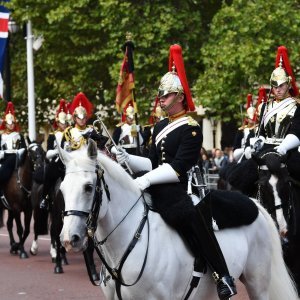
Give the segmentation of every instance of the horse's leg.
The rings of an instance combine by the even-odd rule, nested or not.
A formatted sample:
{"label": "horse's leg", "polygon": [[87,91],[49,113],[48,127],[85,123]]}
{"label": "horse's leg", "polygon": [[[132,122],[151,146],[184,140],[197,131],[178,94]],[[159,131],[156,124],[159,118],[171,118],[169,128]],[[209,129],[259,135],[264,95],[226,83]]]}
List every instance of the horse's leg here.
{"label": "horse's leg", "polygon": [[[23,241],[24,229],[21,220],[21,213],[15,213],[15,220],[17,228],[17,232],[19,239],[18,247],[17,247],[19,251],[19,257],[22,258],[28,258],[28,256],[24,249],[24,245]],[[25,255],[24,253],[25,251]]]}
{"label": "horse's leg", "polygon": [[66,256],[66,250],[61,244],[61,257],[62,265],[67,265],[69,264]]}
{"label": "horse's leg", "polygon": [[56,274],[60,274],[64,272],[62,267],[61,252],[61,248],[62,246],[60,240],[59,233],[58,235],[57,233],[55,242],[56,246],[56,254],[57,252],[56,259],[54,273]]}
{"label": "horse's leg", "polygon": [[11,246],[10,253],[13,254],[17,254],[17,245],[15,241],[13,231],[13,227],[14,213],[10,210],[8,210],[7,228],[9,236],[10,242],[10,248]]}
{"label": "horse's leg", "polygon": [[28,258],[28,254],[26,252],[24,248],[25,242],[28,236],[29,236],[30,230],[30,226],[32,215],[32,211],[31,207],[32,206],[28,207],[24,213],[24,230],[20,244],[20,248],[19,246],[20,252],[20,258],[25,259],[23,258]]}
{"label": "horse's leg", "polygon": [[38,251],[38,237],[37,220],[37,210],[35,207],[33,215],[34,223],[33,230],[34,228],[34,241],[33,239],[32,244],[30,250],[31,255],[37,255]]}

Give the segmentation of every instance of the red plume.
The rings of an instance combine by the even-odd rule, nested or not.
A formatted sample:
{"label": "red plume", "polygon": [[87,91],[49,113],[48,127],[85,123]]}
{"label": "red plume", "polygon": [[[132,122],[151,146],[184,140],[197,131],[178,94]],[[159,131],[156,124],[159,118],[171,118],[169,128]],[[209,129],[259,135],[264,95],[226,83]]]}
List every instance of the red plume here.
{"label": "red plume", "polygon": [[[11,113],[14,117],[16,121],[15,111],[15,110],[14,106],[12,102],[8,102],[6,108],[2,121],[1,125],[0,126],[0,130],[5,130],[6,128],[6,124],[5,119],[6,115],[10,113],[10,115]],[[15,123],[15,131],[20,131],[20,128],[18,123],[16,122]]]}
{"label": "red plume", "polygon": [[253,119],[254,122],[257,122],[258,112],[259,107],[261,103],[265,103],[267,100],[267,96],[265,88],[261,87],[259,88],[258,99],[257,101],[255,113]]}
{"label": "red plume", "polygon": [[149,124],[154,124],[154,114],[156,111],[156,109],[159,103],[159,99],[157,96],[154,103],[154,106],[149,118]]}
{"label": "red plume", "polygon": [[56,111],[55,119],[53,123],[53,128],[56,129],[57,129],[58,125],[57,124],[56,118],[58,117],[59,113],[63,111],[64,112],[67,114],[66,101],[67,100],[61,99],[59,105],[58,109]]}
{"label": "red plume", "polygon": [[275,69],[276,68],[279,66],[280,62],[280,58],[282,58],[282,66],[286,71],[289,76],[291,76],[292,80],[291,81],[291,94],[292,96],[296,96],[299,94],[299,90],[296,84],[295,76],[294,76],[292,68],[289,61],[288,52],[287,48],[285,46],[282,46],[278,47],[275,65]]}
{"label": "red plume", "polygon": [[247,96],[247,100],[246,111],[251,105],[252,107],[252,94],[248,94]]}
{"label": "red plume", "polygon": [[176,68],[176,71],[183,87],[184,92],[186,97],[188,108],[191,112],[195,110],[195,106],[193,101],[192,98],[187,79],[182,54],[182,47],[177,44],[175,44],[170,46],[169,65],[169,71],[172,71],[173,62]]}
{"label": "red plume", "polygon": [[93,105],[88,99],[85,95],[84,93],[80,92],[74,98],[70,107],[70,111],[73,115],[75,109],[79,106],[83,106],[86,109],[87,113],[87,118],[89,118],[92,116],[93,110]]}

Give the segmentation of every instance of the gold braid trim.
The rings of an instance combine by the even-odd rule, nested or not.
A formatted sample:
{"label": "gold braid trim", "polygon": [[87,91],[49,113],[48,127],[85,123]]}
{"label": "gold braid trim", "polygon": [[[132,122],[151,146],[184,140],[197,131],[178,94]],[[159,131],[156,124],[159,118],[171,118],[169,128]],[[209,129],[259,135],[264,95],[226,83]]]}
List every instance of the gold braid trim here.
{"label": "gold braid trim", "polygon": [[86,144],[86,141],[84,137],[82,136],[81,136],[79,141],[75,141],[72,136],[71,132],[72,126],[71,126],[67,128],[64,133],[64,136],[67,142],[69,143],[70,147],[71,150],[75,150],[79,149],[82,145]]}

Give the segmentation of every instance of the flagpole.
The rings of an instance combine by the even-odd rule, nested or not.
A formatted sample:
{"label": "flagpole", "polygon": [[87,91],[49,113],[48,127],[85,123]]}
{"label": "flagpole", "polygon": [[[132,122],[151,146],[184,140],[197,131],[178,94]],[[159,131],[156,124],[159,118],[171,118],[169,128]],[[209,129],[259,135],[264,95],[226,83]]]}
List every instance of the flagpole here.
{"label": "flagpole", "polygon": [[[137,111],[136,95],[135,90],[135,86],[132,90],[132,94],[133,98],[134,109],[135,123],[138,128],[139,122]],[[137,130],[136,142],[137,141],[136,155],[140,156],[141,155],[140,146],[140,138],[139,136],[141,128],[140,127],[138,132]],[[132,38],[132,34],[129,32],[127,32],[126,35],[126,42],[127,42],[131,41],[133,45]],[[132,52],[132,57],[133,55],[133,50],[135,49],[132,49],[131,54]],[[132,66],[133,64],[133,57],[132,58]],[[127,49],[125,49],[125,54],[127,51]],[[126,48],[128,47],[127,45]]]}

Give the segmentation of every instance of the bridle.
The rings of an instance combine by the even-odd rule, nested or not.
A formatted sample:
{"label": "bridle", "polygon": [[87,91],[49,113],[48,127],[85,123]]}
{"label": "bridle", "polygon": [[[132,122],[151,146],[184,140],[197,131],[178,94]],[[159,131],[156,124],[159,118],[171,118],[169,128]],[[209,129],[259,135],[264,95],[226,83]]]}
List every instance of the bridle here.
{"label": "bridle", "polygon": [[[148,215],[149,211],[149,208],[144,197],[144,193],[139,197],[121,220],[115,227],[102,241],[98,241],[95,235],[95,233],[97,226],[97,222],[103,198],[103,190],[104,190],[109,201],[111,201],[109,190],[104,178],[104,170],[98,163],[95,170],[96,176],[95,192],[90,212],[75,210],[64,211],[64,216],[68,216],[72,215],[82,217],[87,217],[86,223],[88,236],[93,239],[94,244],[94,248],[106,269],[109,273],[112,279],[116,280],[116,291],[119,299],[122,300],[121,291],[121,286],[133,286],[139,281],[143,273],[146,264],[149,246],[150,230]],[[105,244],[110,235],[117,229],[126,218],[140,200],[141,199],[143,200],[144,210],[142,217],[133,237],[118,264],[118,267],[111,267],[106,260],[101,250],[101,246]],[[126,260],[140,238],[145,224],[147,223],[148,232],[147,241],[147,246],[142,266],[140,271],[135,281],[129,284],[124,281],[122,275],[122,269]],[[90,280],[95,285],[100,285],[100,283],[96,283],[93,279],[88,263],[86,251],[84,251],[84,255]],[[104,276],[102,281],[105,283],[111,278],[108,276]]]}

